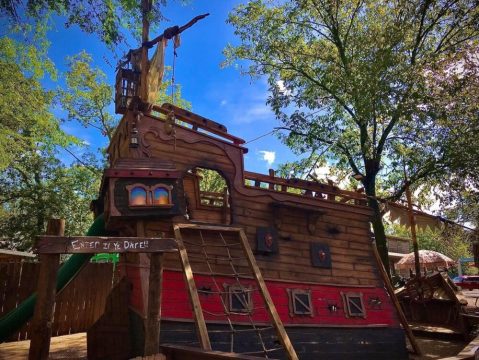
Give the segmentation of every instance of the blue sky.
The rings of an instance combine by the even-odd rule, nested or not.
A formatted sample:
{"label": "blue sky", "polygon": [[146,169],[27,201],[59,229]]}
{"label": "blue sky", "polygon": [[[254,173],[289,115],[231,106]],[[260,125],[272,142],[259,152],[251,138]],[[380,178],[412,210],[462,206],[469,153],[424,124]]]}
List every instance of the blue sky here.
{"label": "blue sky", "polygon": [[[269,132],[279,124],[274,115],[265,103],[268,96],[266,80],[261,78],[253,80],[242,74],[236,67],[221,68],[220,64],[224,59],[222,51],[228,43],[238,44],[238,40],[233,33],[233,29],[226,21],[228,14],[240,1],[211,0],[207,1],[191,0],[189,4],[183,6],[174,1],[164,8],[164,14],[169,21],[161,24],[161,30],[174,25],[183,25],[196,15],[210,13],[209,17],[205,18],[183,33],[176,63],[176,83],[181,84],[183,97],[192,103],[192,111],[223,124],[228,127],[228,132],[249,141]],[[56,27],[48,34],[52,44],[50,56],[61,72],[65,70],[66,57],[84,50],[92,54],[96,65],[107,74],[109,82],[113,84],[117,59],[129,50],[125,44],[112,51],[100,42],[96,36],[83,33],[77,28],[67,29],[63,28],[63,21],[60,17],[56,21]],[[273,135],[268,135],[247,145],[249,152],[245,157],[245,168],[250,171],[266,173],[268,168],[275,168],[281,163],[293,160],[296,156]],[[79,125],[70,122],[64,124],[65,130],[85,140],[95,149],[107,145],[107,139],[93,131],[86,130]],[[173,57],[171,43],[166,50],[166,65],[171,65]],[[140,46],[134,39],[127,39],[128,44],[135,48]],[[150,33],[150,38],[157,37],[157,33]]]}

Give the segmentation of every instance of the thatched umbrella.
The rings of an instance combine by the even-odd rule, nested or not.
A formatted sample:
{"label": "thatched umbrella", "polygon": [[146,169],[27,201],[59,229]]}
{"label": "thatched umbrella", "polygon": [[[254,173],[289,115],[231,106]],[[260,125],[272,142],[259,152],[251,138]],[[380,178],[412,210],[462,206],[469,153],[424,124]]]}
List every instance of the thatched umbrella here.
{"label": "thatched umbrella", "polygon": [[[455,265],[455,261],[441,253],[435,251],[429,250],[419,250],[419,261],[422,268],[431,269],[442,268],[446,268],[452,265]],[[402,257],[396,264],[397,268],[402,269],[414,269],[415,265],[414,251]]]}

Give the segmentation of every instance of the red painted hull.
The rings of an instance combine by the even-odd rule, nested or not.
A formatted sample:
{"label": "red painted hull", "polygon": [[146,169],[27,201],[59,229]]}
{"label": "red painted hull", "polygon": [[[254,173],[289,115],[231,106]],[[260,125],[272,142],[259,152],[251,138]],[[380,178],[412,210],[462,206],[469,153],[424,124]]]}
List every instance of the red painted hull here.
{"label": "red painted hull", "polygon": [[[356,327],[378,326],[399,327],[399,323],[394,309],[384,288],[376,287],[353,287],[326,285],[303,284],[266,280],[267,286],[279,314],[285,325],[347,326]],[[161,319],[178,320],[189,320],[193,319],[191,307],[183,274],[179,271],[165,270],[163,275]],[[313,315],[290,315],[289,299],[287,289],[306,289],[311,290],[311,298],[313,309]],[[200,298],[205,318],[209,322],[223,322],[227,320],[221,300],[218,294],[204,294],[200,293]],[[346,316],[341,292],[362,293],[366,317],[362,318]],[[139,268],[129,268],[129,277],[133,284],[133,290],[131,294],[130,304],[140,312],[144,314],[144,308],[140,281]],[[255,290],[252,294],[253,311],[250,319],[256,323],[269,323],[269,317],[264,307],[264,303],[259,292]],[[214,292],[218,290],[212,277],[204,275],[195,275],[195,282],[198,289],[207,288]],[[233,278],[216,276],[215,279],[221,291],[224,291],[224,285],[235,285],[237,281]],[[244,315],[230,315],[230,319],[236,323],[250,323],[249,317]],[[257,289],[254,280],[242,279],[241,284],[246,287],[251,286]],[[332,311],[329,305],[336,305],[338,310]]]}

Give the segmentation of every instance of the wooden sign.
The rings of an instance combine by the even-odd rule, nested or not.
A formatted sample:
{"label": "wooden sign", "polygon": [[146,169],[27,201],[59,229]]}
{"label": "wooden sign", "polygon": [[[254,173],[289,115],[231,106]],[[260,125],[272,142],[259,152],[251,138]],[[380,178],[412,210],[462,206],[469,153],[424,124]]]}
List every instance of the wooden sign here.
{"label": "wooden sign", "polygon": [[176,240],[172,238],[132,237],[106,237],[84,236],[73,236],[69,237],[61,236],[38,236],[35,245],[35,252],[40,254],[53,253],[121,253],[132,252],[143,253],[166,252],[173,252],[177,251]]}

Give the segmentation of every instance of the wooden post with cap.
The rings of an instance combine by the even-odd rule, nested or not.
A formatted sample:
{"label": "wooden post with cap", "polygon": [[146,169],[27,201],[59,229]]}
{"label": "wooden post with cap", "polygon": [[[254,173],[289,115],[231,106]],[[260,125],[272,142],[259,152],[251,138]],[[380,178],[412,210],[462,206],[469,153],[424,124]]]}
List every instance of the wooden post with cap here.
{"label": "wooden post with cap", "polygon": [[[56,290],[56,280],[59,264],[60,254],[39,254],[40,265],[39,276],[37,286],[37,297],[32,324],[32,332],[29,353],[29,360],[44,360],[48,359],[52,330]],[[65,223],[65,219],[49,219],[46,234],[64,236]]]}

